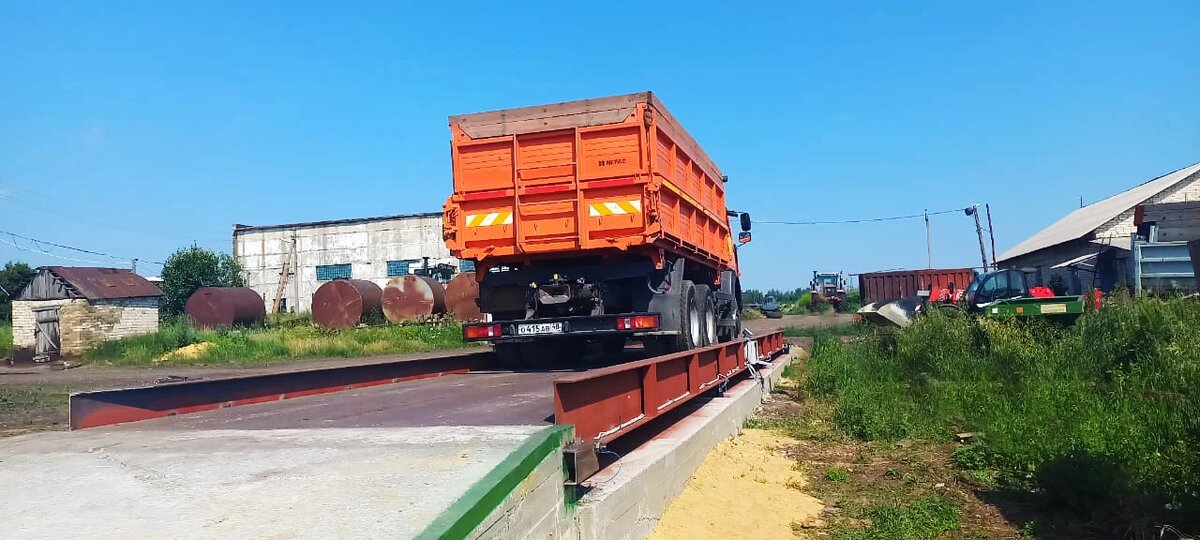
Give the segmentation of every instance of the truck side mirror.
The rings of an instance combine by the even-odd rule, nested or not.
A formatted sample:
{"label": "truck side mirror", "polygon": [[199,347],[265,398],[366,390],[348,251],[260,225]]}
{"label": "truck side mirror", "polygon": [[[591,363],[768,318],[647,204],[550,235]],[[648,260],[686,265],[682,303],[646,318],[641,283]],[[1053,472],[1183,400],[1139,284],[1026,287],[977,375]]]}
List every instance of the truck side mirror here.
{"label": "truck side mirror", "polygon": [[747,231],[744,231],[738,234],[738,240],[739,244],[745,244],[749,243],[752,239],[751,233]]}
{"label": "truck side mirror", "polygon": [[747,232],[751,230],[751,216],[747,213],[740,213],[740,224],[742,231]]}

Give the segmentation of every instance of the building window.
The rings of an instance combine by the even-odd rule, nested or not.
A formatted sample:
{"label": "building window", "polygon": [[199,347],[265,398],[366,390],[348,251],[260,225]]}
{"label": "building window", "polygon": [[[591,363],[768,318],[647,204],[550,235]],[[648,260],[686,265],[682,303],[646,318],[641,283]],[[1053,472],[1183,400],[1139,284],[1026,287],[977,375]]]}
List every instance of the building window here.
{"label": "building window", "polygon": [[326,281],[336,279],[347,279],[351,278],[351,264],[336,264],[332,265],[320,265],[316,266],[316,279],[319,281]]}
{"label": "building window", "polygon": [[386,265],[387,267],[387,277],[396,277],[410,274],[410,270],[411,264],[418,261],[410,260],[397,260],[393,261],[387,261]]}
{"label": "building window", "polygon": [[476,262],[473,260],[464,260],[459,261],[459,272],[474,272],[476,269]]}

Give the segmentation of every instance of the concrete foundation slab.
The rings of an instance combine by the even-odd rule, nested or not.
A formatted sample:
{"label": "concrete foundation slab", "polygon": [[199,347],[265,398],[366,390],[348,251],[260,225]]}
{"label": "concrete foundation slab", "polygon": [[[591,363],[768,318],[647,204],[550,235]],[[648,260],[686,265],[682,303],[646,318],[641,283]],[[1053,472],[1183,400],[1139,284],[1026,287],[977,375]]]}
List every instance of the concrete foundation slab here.
{"label": "concrete foundation slab", "polygon": [[124,429],[35,434],[0,440],[0,484],[6,488],[4,537],[15,538],[410,538],[417,535],[533,434],[549,428],[542,426],[460,426],[456,427],[422,427],[172,431]]}

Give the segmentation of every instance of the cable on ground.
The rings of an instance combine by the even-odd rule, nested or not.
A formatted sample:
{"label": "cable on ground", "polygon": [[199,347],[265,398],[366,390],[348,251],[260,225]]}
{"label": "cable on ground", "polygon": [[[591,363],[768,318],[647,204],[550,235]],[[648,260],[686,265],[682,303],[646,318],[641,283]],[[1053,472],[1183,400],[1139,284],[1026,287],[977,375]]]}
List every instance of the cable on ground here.
{"label": "cable on ground", "polygon": [[619,475],[623,467],[622,460],[622,456],[615,452],[610,450],[605,446],[601,444],[602,445],[597,445],[596,452],[598,454],[606,454],[614,456],[617,459],[613,462],[617,465],[617,470],[606,480],[595,482],[596,485],[604,484],[610,482]]}

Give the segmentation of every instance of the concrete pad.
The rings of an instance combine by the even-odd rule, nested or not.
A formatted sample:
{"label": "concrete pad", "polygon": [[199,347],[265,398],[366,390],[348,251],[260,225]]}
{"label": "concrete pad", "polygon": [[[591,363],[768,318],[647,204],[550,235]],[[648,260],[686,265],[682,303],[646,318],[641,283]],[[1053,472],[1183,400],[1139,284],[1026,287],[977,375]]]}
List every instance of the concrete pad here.
{"label": "concrete pad", "polygon": [[418,534],[531,435],[547,428],[538,426],[495,426],[215,430],[192,431],[119,429],[35,434],[0,440],[0,486],[5,486],[5,538],[410,538]]}

